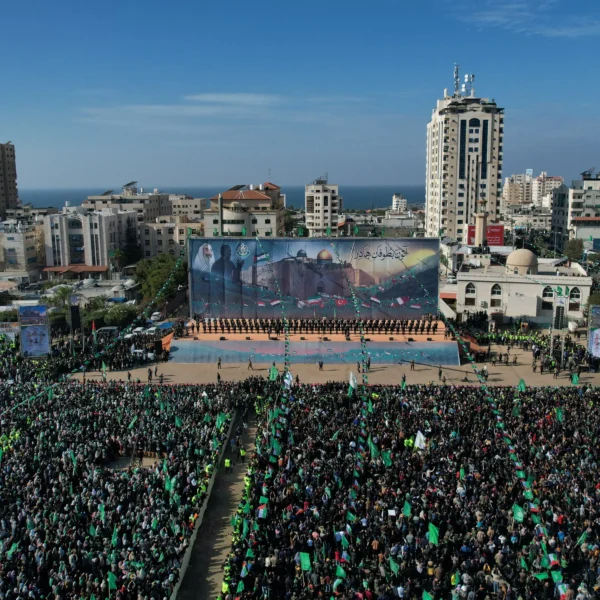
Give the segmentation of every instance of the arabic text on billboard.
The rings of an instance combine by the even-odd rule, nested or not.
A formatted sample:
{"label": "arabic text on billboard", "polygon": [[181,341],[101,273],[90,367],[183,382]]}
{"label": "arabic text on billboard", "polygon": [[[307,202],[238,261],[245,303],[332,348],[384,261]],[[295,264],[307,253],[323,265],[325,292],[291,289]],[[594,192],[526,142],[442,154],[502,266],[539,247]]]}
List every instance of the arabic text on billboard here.
{"label": "arabic text on billboard", "polygon": [[[504,225],[488,225],[486,232],[486,240],[488,246],[504,246]],[[468,244],[472,246],[475,242],[475,225],[468,225]]]}
{"label": "arabic text on billboard", "polygon": [[251,318],[280,318],[282,313],[279,303],[283,302],[286,316],[290,318],[311,318],[325,316],[340,318],[356,318],[352,291],[356,293],[361,318],[396,319],[414,318],[437,311],[439,256],[439,239],[366,239],[358,238],[337,240],[335,250],[329,240],[316,238],[295,239],[279,238],[272,240],[197,238],[190,241],[190,281],[192,314],[205,317]]}
{"label": "arabic text on billboard", "polygon": [[18,332],[19,328],[19,324],[10,322],[2,322],[0,325],[0,336],[4,336],[10,340],[14,340]]}
{"label": "arabic text on billboard", "polygon": [[592,306],[590,309],[590,325],[588,339],[588,352],[595,357],[600,357],[600,306]]}
{"label": "arabic text on billboard", "polygon": [[38,305],[34,306],[19,306],[19,321],[22,326],[33,325],[46,325],[48,318],[47,307],[43,305]]}

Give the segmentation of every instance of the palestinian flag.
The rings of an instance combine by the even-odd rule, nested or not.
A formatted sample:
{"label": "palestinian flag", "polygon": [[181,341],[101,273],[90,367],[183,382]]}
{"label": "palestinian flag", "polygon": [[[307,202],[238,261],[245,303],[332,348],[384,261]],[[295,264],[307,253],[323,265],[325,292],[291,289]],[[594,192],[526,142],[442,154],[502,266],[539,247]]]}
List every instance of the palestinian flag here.
{"label": "palestinian flag", "polygon": [[96,329],[95,322],[93,319],[92,324],[92,332],[94,344],[95,346],[97,343],[97,334]]}
{"label": "palestinian flag", "polygon": [[265,504],[261,505],[260,505],[258,509],[258,518],[266,518],[267,516],[267,505]]}
{"label": "palestinian flag", "polygon": [[409,301],[409,297],[408,296],[404,296],[402,297],[397,297],[396,300],[399,306],[401,306],[405,304]]}
{"label": "palestinian flag", "polygon": [[380,303],[381,305],[381,301],[375,297],[371,297],[370,300],[374,303],[379,305]]}
{"label": "palestinian flag", "polygon": [[267,254],[263,254],[265,253],[261,254],[255,255],[254,260],[255,264],[264,263],[268,261],[268,257]]}
{"label": "palestinian flag", "polygon": [[308,298],[307,302],[309,306],[315,306],[321,303],[321,298],[317,296],[318,297],[312,297]]}
{"label": "palestinian flag", "polygon": [[259,301],[257,302],[257,306],[261,307],[265,307],[266,306],[265,302]]}
{"label": "palestinian flag", "polygon": [[420,304],[411,304],[410,307],[412,309],[420,310],[422,307],[422,305]]}
{"label": "palestinian flag", "polygon": [[276,306],[282,303],[281,302],[280,300],[274,300],[270,302],[271,307],[272,306]]}
{"label": "palestinian flag", "polygon": [[362,305],[361,306],[365,308],[371,308],[370,304],[366,303],[367,302],[362,302]]}

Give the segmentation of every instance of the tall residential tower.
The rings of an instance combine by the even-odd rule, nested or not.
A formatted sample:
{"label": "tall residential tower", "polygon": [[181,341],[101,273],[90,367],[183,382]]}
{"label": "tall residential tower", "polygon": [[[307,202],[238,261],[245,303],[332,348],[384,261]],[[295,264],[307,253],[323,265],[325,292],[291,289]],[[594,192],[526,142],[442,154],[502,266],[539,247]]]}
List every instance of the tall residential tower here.
{"label": "tall residential tower", "polygon": [[18,199],[16,163],[14,146],[10,141],[5,144],[0,144],[0,218],[6,218],[6,209],[16,209],[18,206]]}
{"label": "tall residential tower", "polygon": [[454,92],[451,96],[445,89],[443,99],[438,101],[427,127],[426,191],[426,236],[445,236],[466,244],[469,224],[475,225],[475,214],[484,209],[490,222],[497,218],[502,182],[501,178],[504,124],[504,109],[498,107],[494,100],[476,97],[473,84],[474,75],[466,75],[461,86],[457,64],[454,73]]}

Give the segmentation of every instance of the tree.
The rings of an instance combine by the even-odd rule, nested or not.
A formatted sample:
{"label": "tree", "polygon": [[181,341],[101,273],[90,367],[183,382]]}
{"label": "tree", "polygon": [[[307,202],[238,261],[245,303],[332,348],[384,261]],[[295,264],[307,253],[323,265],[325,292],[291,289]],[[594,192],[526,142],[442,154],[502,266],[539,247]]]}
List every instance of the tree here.
{"label": "tree", "polygon": [[60,309],[66,309],[71,303],[71,298],[74,294],[71,286],[64,285],[59,287],[53,293],[50,298],[49,303],[53,306]]}
{"label": "tree", "polygon": [[284,229],[286,234],[293,232],[296,227],[296,220],[293,216],[292,212],[287,209],[284,213]]}
{"label": "tree", "polygon": [[567,242],[564,247],[564,254],[569,259],[569,265],[571,261],[577,261],[582,258],[583,250],[583,240],[579,239],[572,239]]}
{"label": "tree", "polygon": [[[135,276],[136,282],[140,284],[140,288],[143,298],[147,300],[151,300],[155,298],[175,268],[178,258],[169,254],[163,253],[151,259],[142,260],[137,264]],[[185,285],[187,281],[187,266],[183,260],[174,275],[169,286],[164,290],[163,297],[166,297],[174,293],[179,285]]]}
{"label": "tree", "polygon": [[600,291],[595,291],[590,294],[590,295],[588,299],[588,306],[600,305]]}
{"label": "tree", "polygon": [[116,304],[105,313],[104,320],[107,326],[115,326],[122,328],[131,323],[137,315],[137,310],[134,305],[122,304]]}

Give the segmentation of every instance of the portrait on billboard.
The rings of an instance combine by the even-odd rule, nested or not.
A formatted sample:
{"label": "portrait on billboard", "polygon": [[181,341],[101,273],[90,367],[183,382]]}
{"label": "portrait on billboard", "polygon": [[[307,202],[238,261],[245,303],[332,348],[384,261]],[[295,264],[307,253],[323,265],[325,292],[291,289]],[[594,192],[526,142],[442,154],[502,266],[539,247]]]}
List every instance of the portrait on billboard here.
{"label": "portrait on billboard", "polygon": [[439,243],[438,239],[366,238],[336,239],[334,247],[330,240],[322,238],[281,238],[265,240],[214,238],[190,239],[190,282],[192,313],[202,317],[257,318],[279,318],[282,313],[281,302],[286,316],[292,318],[311,318],[319,316],[355,318],[357,304],[362,318],[414,318],[437,311],[439,256]]}

